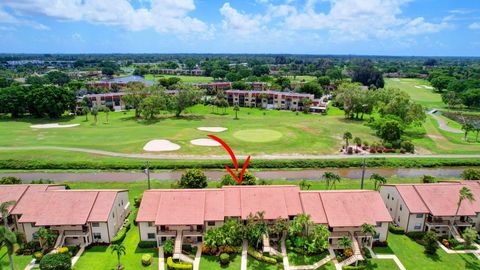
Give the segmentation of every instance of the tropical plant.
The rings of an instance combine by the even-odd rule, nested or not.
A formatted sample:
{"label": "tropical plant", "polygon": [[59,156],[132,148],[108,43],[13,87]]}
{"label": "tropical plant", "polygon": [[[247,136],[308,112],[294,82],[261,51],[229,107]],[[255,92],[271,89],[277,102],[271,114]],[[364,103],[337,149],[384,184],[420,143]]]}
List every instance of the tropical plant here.
{"label": "tropical plant", "polygon": [[465,247],[469,247],[472,243],[472,242],[478,238],[478,232],[475,230],[471,228],[466,228],[463,233],[462,236],[465,241]]}
{"label": "tropical plant", "polygon": [[202,171],[198,169],[191,169],[186,171],[186,173],[182,174],[180,181],[178,182],[178,186],[182,188],[203,188],[207,187],[207,178],[203,172],[204,171]]}
{"label": "tropical plant", "polygon": [[57,236],[57,235],[50,230],[43,227],[41,227],[35,234],[34,232],[33,238],[38,240],[41,248],[43,249],[47,249],[52,246]]}
{"label": "tropical plant", "polygon": [[17,239],[15,234],[6,227],[2,226],[0,226],[0,250],[2,247],[6,247],[9,261],[11,269],[14,270],[14,265],[12,256],[14,251],[14,247],[17,242]]}
{"label": "tropical plant", "polygon": [[358,145],[356,146],[361,146],[362,142],[361,138],[357,137],[356,136],[353,140],[354,144]]}
{"label": "tropical plant", "polygon": [[233,119],[237,120],[239,119],[238,116],[238,111],[240,111],[240,108],[238,104],[235,104],[233,108],[233,109],[235,112],[235,118]]}
{"label": "tropical plant", "polygon": [[8,201],[0,203],[0,214],[4,224],[5,228],[8,228],[8,224],[9,208],[14,205],[15,205],[16,202],[14,201]]}
{"label": "tropical plant", "polygon": [[9,176],[5,176],[1,178],[0,179],[0,183],[1,185],[16,184],[20,184],[22,183],[22,179],[18,178],[19,177]]}
{"label": "tropical plant", "polygon": [[423,240],[425,243],[425,253],[432,255],[436,254],[437,248],[438,250],[437,234],[433,231],[429,231],[424,235]]}
{"label": "tropical plant", "polygon": [[109,122],[109,118],[110,108],[106,106],[105,105],[102,109],[105,114],[106,120],[106,122],[104,123],[108,124]]}
{"label": "tropical plant", "polygon": [[122,255],[126,255],[126,249],[124,245],[122,244],[112,244],[110,248],[111,248],[111,253],[113,254],[115,253],[117,257],[117,269],[122,269],[122,265],[120,260],[121,256]]}
{"label": "tropical plant", "polygon": [[258,212],[254,215],[250,213],[247,218],[247,222],[245,228],[245,237],[250,245],[257,249],[261,243],[263,235],[268,235],[269,229],[266,221],[264,218],[265,212]]}
{"label": "tropical plant", "polygon": [[346,144],[346,148],[348,148],[349,144],[349,140],[353,138],[352,133],[348,131],[343,134],[343,139],[344,139]]}
{"label": "tropical plant", "polygon": [[473,124],[469,123],[466,123],[462,125],[462,130],[464,130],[464,140],[467,141],[468,133],[475,130],[475,128]]}
{"label": "tropical plant", "polygon": [[480,169],[467,169],[463,171],[461,175],[464,180],[480,180]]}
{"label": "tropical plant", "polygon": [[310,184],[307,180],[303,179],[299,182],[299,186],[301,190],[309,190],[311,187],[311,182]]}
{"label": "tropical plant", "polygon": [[94,121],[96,126],[97,122],[98,110],[96,106],[94,106],[93,108],[92,106],[91,112],[90,112],[93,117],[94,115]]}
{"label": "tropical plant", "polygon": [[271,230],[272,230],[272,232],[278,235],[282,235],[284,232],[288,231],[289,224],[288,221],[280,217],[278,217],[275,221]]}
{"label": "tropical plant", "polygon": [[341,178],[339,175],[332,172],[326,172],[323,174],[323,178],[327,181],[326,182],[327,189],[335,189],[336,187],[336,183],[339,182],[340,182]]}
{"label": "tropical plant", "polygon": [[338,241],[338,245],[344,249],[351,248],[352,244],[352,240],[348,237],[346,236],[341,237]]}
{"label": "tropical plant", "polygon": [[294,218],[291,222],[288,228],[288,231],[289,237],[300,236],[304,235],[303,236],[308,234],[308,226],[312,225],[313,223],[311,219],[310,215],[305,214],[301,214],[294,217]]}
{"label": "tropical plant", "polygon": [[44,256],[41,260],[39,265],[41,270],[70,270],[71,268],[71,258],[69,254],[65,254],[53,253],[52,254],[48,254]]}
{"label": "tropical plant", "polygon": [[474,195],[470,189],[466,187],[462,187],[459,191],[459,195],[458,199],[456,212],[455,215],[458,216],[458,213],[461,206],[462,202],[466,199],[470,202],[476,201]]}
{"label": "tropical plant", "polygon": [[430,175],[423,175],[422,180],[423,183],[436,183],[437,181],[435,177]]}
{"label": "tropical plant", "polygon": [[373,225],[366,223],[365,223],[361,225],[361,232],[366,234],[369,235],[374,236],[376,233],[375,227]]}
{"label": "tropical plant", "polygon": [[174,247],[174,243],[173,239],[170,238],[168,239],[167,240],[163,242],[163,249],[165,254],[173,254]]}
{"label": "tropical plant", "polygon": [[318,225],[314,225],[308,238],[307,245],[307,252],[310,253],[317,253],[321,251],[326,250],[328,247],[328,240],[330,233],[328,229],[325,225],[321,224],[316,224]]}
{"label": "tropical plant", "polygon": [[374,181],[374,190],[379,190],[381,184],[386,184],[387,182],[387,178],[376,173],[373,173],[370,178],[370,179]]}

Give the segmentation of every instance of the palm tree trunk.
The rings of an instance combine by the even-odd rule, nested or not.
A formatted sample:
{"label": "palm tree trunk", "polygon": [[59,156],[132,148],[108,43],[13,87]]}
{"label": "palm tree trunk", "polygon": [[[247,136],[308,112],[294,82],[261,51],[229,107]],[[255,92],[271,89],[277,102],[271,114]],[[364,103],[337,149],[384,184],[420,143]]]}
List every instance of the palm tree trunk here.
{"label": "palm tree trunk", "polygon": [[15,270],[14,267],[14,265],[12,255],[12,251],[11,253],[9,249],[8,252],[8,256],[11,269],[11,270]]}

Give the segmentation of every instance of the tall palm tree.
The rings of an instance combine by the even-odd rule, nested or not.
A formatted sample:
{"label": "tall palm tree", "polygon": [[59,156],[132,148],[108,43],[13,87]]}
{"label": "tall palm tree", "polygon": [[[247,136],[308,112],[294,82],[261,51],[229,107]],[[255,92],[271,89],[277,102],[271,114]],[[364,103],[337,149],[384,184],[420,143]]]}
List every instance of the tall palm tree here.
{"label": "tall palm tree", "polygon": [[122,244],[115,244],[111,245],[111,254],[116,253],[117,257],[117,269],[121,269],[121,263],[120,259],[121,255],[126,255],[126,249],[124,245]]}
{"label": "tall palm tree", "polygon": [[8,221],[7,221],[9,214],[9,208],[15,204],[17,202],[13,201],[8,201],[6,202],[0,203],[0,214],[4,224],[5,228],[8,228]]}
{"label": "tall palm tree", "polygon": [[240,109],[239,105],[237,104],[235,104],[233,108],[233,109],[235,112],[235,118],[233,119],[237,120],[239,119],[238,116],[238,112]]}
{"label": "tall palm tree", "polygon": [[456,214],[455,215],[457,216],[461,205],[464,200],[466,199],[470,202],[476,201],[475,200],[474,195],[470,189],[466,187],[462,187],[459,192],[459,198],[457,204]]}
{"label": "tall palm tree", "polygon": [[373,173],[370,178],[370,179],[374,181],[374,188],[375,190],[379,190],[380,186],[380,184],[384,184],[387,183],[387,178],[376,173]]}
{"label": "tall palm tree", "polygon": [[323,177],[326,181],[327,189],[335,189],[336,187],[336,183],[339,182],[340,182],[341,178],[339,175],[331,172],[325,172],[323,175]]}
{"label": "tall palm tree", "polygon": [[17,239],[15,234],[6,227],[2,226],[0,226],[0,250],[3,245],[7,248],[7,252],[11,269],[15,270],[14,267],[12,255],[14,251],[14,247],[17,242]]}
{"label": "tall palm tree", "polygon": [[374,226],[370,224],[366,223],[365,223],[361,225],[361,232],[363,233],[372,235],[372,236],[376,234],[376,231]]}

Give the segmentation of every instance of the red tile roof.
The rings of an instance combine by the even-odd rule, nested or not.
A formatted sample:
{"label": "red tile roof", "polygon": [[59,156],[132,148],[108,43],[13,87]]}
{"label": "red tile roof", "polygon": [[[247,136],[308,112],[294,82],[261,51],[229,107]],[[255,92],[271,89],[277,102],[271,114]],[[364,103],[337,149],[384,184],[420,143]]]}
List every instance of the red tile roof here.
{"label": "red tile roof", "polygon": [[396,187],[410,212],[413,213],[429,213],[435,216],[453,216],[456,214],[459,195],[459,190],[463,187],[468,187],[473,193],[476,200],[472,202],[465,200],[463,201],[459,210],[458,215],[467,216],[476,216],[480,211],[480,183],[477,181],[452,181],[450,182],[444,182],[436,184],[414,184],[392,185],[386,185]]}
{"label": "red tile roof", "polygon": [[145,192],[137,217],[138,222],[153,222],[157,225],[200,225],[207,221],[222,220],[226,217],[240,217],[245,220],[249,214],[264,211],[266,219],[275,219],[280,217],[285,219],[303,213],[309,214],[315,223],[328,224],[332,226],[359,226],[364,223],[376,224],[378,222],[389,222],[391,218],[378,192],[372,191],[327,191],[303,192],[296,186],[227,186],[220,189],[184,190],[151,190]]}
{"label": "red tile roof", "polygon": [[10,214],[21,215],[19,222],[31,222],[38,226],[73,225],[80,225],[85,224],[89,221],[107,221],[114,202],[118,192],[127,192],[124,190],[65,190],[63,185],[8,185],[0,186],[0,202],[3,202],[8,197],[3,195],[5,190],[10,190],[17,202]]}

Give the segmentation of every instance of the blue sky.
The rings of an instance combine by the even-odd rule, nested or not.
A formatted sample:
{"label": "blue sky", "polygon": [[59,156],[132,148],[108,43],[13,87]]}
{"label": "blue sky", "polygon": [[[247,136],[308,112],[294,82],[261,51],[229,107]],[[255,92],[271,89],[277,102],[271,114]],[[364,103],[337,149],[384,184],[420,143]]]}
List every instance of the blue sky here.
{"label": "blue sky", "polygon": [[480,1],[476,0],[274,0],[247,0],[243,1],[207,0],[0,0],[0,52],[7,53],[281,53],[304,54],[360,54],[385,55],[468,56],[480,56]]}

